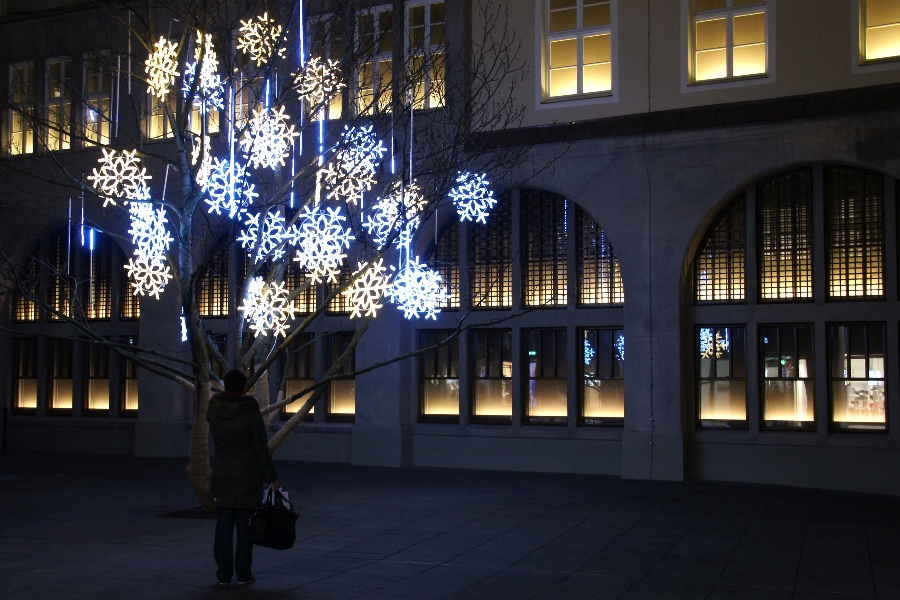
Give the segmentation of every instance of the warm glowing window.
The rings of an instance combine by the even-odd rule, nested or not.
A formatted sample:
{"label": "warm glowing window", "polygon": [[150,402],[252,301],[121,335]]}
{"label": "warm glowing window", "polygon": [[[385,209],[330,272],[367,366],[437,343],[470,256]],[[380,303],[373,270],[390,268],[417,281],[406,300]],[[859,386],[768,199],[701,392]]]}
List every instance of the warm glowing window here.
{"label": "warm glowing window", "polygon": [[[50,257],[51,276],[50,287],[51,294],[50,303],[52,311],[50,315],[51,320],[58,320],[61,316],[73,316],[73,304],[77,296],[77,277],[77,264],[73,264],[77,258],[77,254],[70,251],[73,244],[77,244],[81,237],[70,230],[58,233],[51,238]],[[73,235],[78,239],[72,240]]]}
{"label": "warm glowing window", "polygon": [[414,108],[419,109],[442,107],[445,103],[445,61],[444,46],[445,40],[444,17],[444,1],[408,6],[407,33],[408,52],[410,56],[408,77],[414,91]]}
{"label": "warm glowing window", "polygon": [[701,426],[710,427],[727,427],[731,426],[746,427],[747,415],[745,333],[745,327],[701,326],[696,329],[695,347],[697,351],[699,375],[698,390],[698,418]]}
{"label": "warm glowing window", "polygon": [[47,139],[46,144],[48,149],[52,151],[65,150],[69,149],[71,145],[72,74],[72,61],[66,58],[49,60],[46,64],[47,90]]}
{"label": "warm glowing window", "polygon": [[293,298],[293,307],[301,314],[309,314],[316,310],[316,286],[312,279],[308,278],[306,272],[300,267],[300,263],[296,261],[290,260],[287,264],[285,270],[285,279],[286,287],[293,292],[296,291],[296,295]]}
{"label": "warm glowing window", "polygon": [[546,8],[545,19],[545,98],[555,98],[611,92],[612,88],[612,41],[611,0],[548,0],[543,3]]}
{"label": "warm glowing window", "polygon": [[473,342],[474,354],[472,363],[474,384],[473,399],[473,422],[511,423],[512,415],[512,331],[493,329],[491,330],[477,330],[473,332]]}
{"label": "warm glowing window", "polygon": [[[115,270],[119,277],[119,318],[125,320],[140,319],[140,295],[134,293],[134,289],[127,275],[127,271],[124,268],[120,270]],[[117,260],[115,264],[123,264]],[[121,258],[121,254],[117,255]]]}
{"label": "warm glowing window", "polygon": [[361,115],[371,115],[377,112],[390,112],[392,99],[393,59],[393,9],[382,7],[358,14],[357,23],[357,53],[366,59],[357,69],[356,104],[357,113]]}
{"label": "warm glowing window", "polygon": [[[352,421],[354,419],[356,399],[355,394],[355,377],[349,374],[355,370],[355,349],[350,353],[338,371],[342,378],[331,381],[329,386],[326,418],[330,420]],[[329,365],[335,365],[347,351],[354,336],[354,332],[339,332],[328,335],[330,355]]]}
{"label": "warm glowing window", "polygon": [[49,339],[51,375],[50,390],[50,410],[60,412],[71,412],[73,405],[73,341],[64,339]]}
{"label": "warm glowing window", "polygon": [[[315,367],[314,334],[302,333],[297,335],[286,352],[285,399],[292,397],[315,383]],[[283,408],[283,415],[289,416],[297,412],[311,396],[314,392],[307,392]],[[312,408],[307,417],[311,417],[314,412]]]}
{"label": "warm glowing window", "polygon": [[900,57],[900,0],[860,0],[860,29],[864,42],[860,44],[861,62],[896,58]]}
{"label": "warm glowing window", "polygon": [[175,119],[177,107],[177,98],[171,94],[165,99],[161,99],[151,92],[147,92],[148,115],[145,121],[146,130],[145,134],[148,139],[154,140],[167,138],[171,138],[174,134],[172,126],[173,120]]}
{"label": "warm glowing window", "polygon": [[473,307],[482,308],[504,308],[512,306],[512,246],[511,242],[512,222],[512,202],[508,193],[499,198],[486,224],[471,224],[468,234],[469,247],[471,302]]}
{"label": "warm glowing window", "polygon": [[429,267],[437,271],[442,277],[448,297],[445,303],[441,306],[441,310],[449,310],[458,309],[460,305],[460,282],[459,221],[454,219],[440,231],[437,242],[428,258],[427,263]]}
{"label": "warm glowing window", "polygon": [[568,279],[568,203],[563,196],[534,191],[522,191],[522,243],[524,254],[524,295],[525,304],[531,306],[565,306],[568,299],[567,287]]}
{"label": "warm glowing window", "polygon": [[760,295],[762,300],[812,299],[813,264],[812,241],[812,203],[813,191],[811,170],[805,169],[788,173],[764,182],[757,187],[757,197],[759,240]]}
{"label": "warm glowing window", "polygon": [[[38,321],[40,317],[39,309],[37,302],[31,301],[20,293],[16,293],[15,296],[13,312],[13,319],[17,322],[31,322]],[[39,264],[37,256],[37,251],[29,259],[27,264],[21,271],[19,275],[19,283],[27,290],[31,293],[36,295],[38,292],[39,278]]]}
{"label": "warm glowing window", "polygon": [[829,326],[828,352],[831,411],[831,427],[842,430],[885,430],[887,426],[885,398],[885,328],[883,324],[847,324]]}
{"label": "warm glowing window", "polygon": [[764,75],[767,71],[766,0],[693,0],[692,5],[691,33],[692,81],[699,82],[719,80],[749,76]]}
{"label": "warm glowing window", "polygon": [[525,415],[527,423],[558,424],[565,424],[567,419],[567,362],[566,329],[553,329],[551,330],[527,330],[523,331],[526,370],[525,377]]}
{"label": "warm glowing window", "polygon": [[743,301],[745,297],[745,254],[746,250],[745,213],[745,203],[743,197],[725,211],[712,228],[702,244],[694,265],[695,272],[696,300],[700,302],[729,301]]}
{"label": "warm glowing window", "polygon": [[[313,23],[311,41],[311,50],[310,57],[316,57],[341,62],[344,50],[343,23],[342,19],[333,15],[324,16]],[[340,92],[336,94],[329,104],[319,108],[311,106],[307,108],[314,110],[313,120],[320,120],[322,112],[327,120],[333,120],[342,118],[345,89],[342,88]]]}
{"label": "warm glowing window", "polygon": [[197,278],[198,291],[197,296],[197,305],[201,317],[228,317],[228,253],[227,248],[220,248],[212,253],[208,258],[208,262],[202,269]]}
{"label": "warm glowing window", "polygon": [[8,133],[5,145],[6,154],[13,155],[31,154],[35,152],[35,131],[34,122],[36,99],[35,72],[35,66],[33,61],[15,64],[10,66],[10,105],[7,111],[7,121],[6,125]]}
{"label": "warm glowing window", "polygon": [[[352,276],[351,266],[345,262],[341,267],[334,283],[329,282],[326,287],[327,293],[331,293],[338,289],[346,289],[345,285],[351,280]],[[350,305],[348,301],[348,295],[339,291],[330,302],[327,307],[327,312],[337,314],[342,314],[350,312]]]}
{"label": "warm glowing window", "polygon": [[[138,368],[137,363],[125,357],[121,357],[122,386],[121,409],[125,416],[133,416],[137,413],[139,402],[139,391]],[[132,345],[137,345],[137,338],[125,338],[125,342]]]}
{"label": "warm glowing window", "polygon": [[762,384],[763,419],[765,428],[814,428],[815,398],[813,347],[813,327],[809,325],[764,325],[760,329]]}
{"label": "warm glowing window", "polygon": [[86,245],[80,248],[80,262],[82,281],[79,300],[83,314],[88,320],[108,320],[111,315],[111,274],[113,247],[113,243],[109,237],[91,229],[87,235]]}
{"label": "warm glowing window", "polygon": [[624,421],[624,382],[625,338],[624,331],[620,328],[581,329],[582,345],[576,350],[576,355],[582,358],[582,422],[587,425],[621,425]]}
{"label": "warm glowing window", "polygon": [[[433,421],[458,422],[460,394],[459,367],[459,337],[453,337],[450,341],[421,355],[420,360],[420,421]],[[431,348],[444,341],[454,333],[453,331],[425,331],[420,333],[420,348]]]}
{"label": "warm glowing window", "polygon": [[826,232],[829,285],[829,296],[833,298],[848,297],[883,296],[884,262],[884,177],[878,173],[843,167],[825,167]]}
{"label": "warm glowing window", "polygon": [[37,405],[37,366],[38,340],[33,338],[18,338],[13,340],[14,360],[15,367],[14,371],[15,379],[13,384],[15,397],[13,408],[15,412],[35,412]]}
{"label": "warm glowing window", "polygon": [[84,75],[84,102],[83,123],[84,135],[89,145],[99,144],[104,145],[109,144],[112,118],[111,96],[112,88],[112,69],[107,63],[108,57],[104,55],[92,55],[85,58]]}
{"label": "warm glowing window", "polygon": [[108,411],[110,407],[110,350],[108,346],[93,344],[85,344],[84,349],[85,389],[85,402],[84,407],[86,412],[97,411]]}
{"label": "warm glowing window", "polygon": [[592,217],[582,207],[574,206],[577,217],[577,250],[579,301],[582,305],[620,304],[624,302],[624,293],[619,262],[615,255],[611,244],[606,233]]}

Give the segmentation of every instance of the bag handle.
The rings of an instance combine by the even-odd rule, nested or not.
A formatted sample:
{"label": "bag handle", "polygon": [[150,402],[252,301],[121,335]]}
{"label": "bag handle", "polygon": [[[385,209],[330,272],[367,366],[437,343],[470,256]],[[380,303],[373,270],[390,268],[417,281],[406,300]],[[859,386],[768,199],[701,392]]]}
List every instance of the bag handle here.
{"label": "bag handle", "polygon": [[289,509],[293,512],[293,507],[291,502],[284,497],[282,493],[278,490],[271,490],[271,487],[268,492],[274,495],[274,504],[278,506],[284,506],[285,503],[287,503]]}

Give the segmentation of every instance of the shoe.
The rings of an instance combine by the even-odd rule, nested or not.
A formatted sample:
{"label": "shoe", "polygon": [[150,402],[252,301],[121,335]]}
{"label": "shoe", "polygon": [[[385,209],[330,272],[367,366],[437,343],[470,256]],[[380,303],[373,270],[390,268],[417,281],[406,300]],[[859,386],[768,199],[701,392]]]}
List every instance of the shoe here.
{"label": "shoe", "polygon": [[255,582],[255,578],[252,577],[247,580],[243,581],[238,581],[237,584],[240,585],[246,585]]}
{"label": "shoe", "polygon": [[217,580],[217,583],[222,586],[226,586],[229,585],[229,582],[225,581]]}

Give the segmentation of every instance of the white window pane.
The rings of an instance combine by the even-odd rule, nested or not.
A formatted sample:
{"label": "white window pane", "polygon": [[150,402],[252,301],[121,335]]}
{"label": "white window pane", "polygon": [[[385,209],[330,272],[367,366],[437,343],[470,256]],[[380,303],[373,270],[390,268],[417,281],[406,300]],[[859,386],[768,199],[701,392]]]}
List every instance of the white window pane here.
{"label": "white window pane", "polygon": [[610,10],[610,2],[600,2],[591,4],[586,3],[583,9],[583,27],[589,27],[609,25],[611,21]]}
{"label": "white window pane", "polygon": [[755,13],[755,14],[735,16],[733,24],[734,28],[733,33],[733,43],[736,46],[765,42],[765,13]]}
{"label": "white window pane", "polygon": [[700,81],[723,78],[727,76],[726,52],[723,47],[722,49],[711,50],[696,53],[695,74],[695,80]]}
{"label": "white window pane", "polygon": [[583,77],[583,93],[591,93],[607,91],[611,91],[611,63],[608,62],[584,66]]}
{"label": "white window pane", "polygon": [[866,26],[869,27],[891,24],[900,22],[900,3],[896,0],[866,0]]}
{"label": "white window pane", "polygon": [[550,45],[550,69],[577,66],[577,40],[573,38],[564,40],[552,41]]}
{"label": "white window pane", "polygon": [[550,75],[550,96],[561,96],[577,94],[577,67],[570,67],[561,69],[551,70]]}
{"label": "white window pane", "polygon": [[584,38],[584,63],[588,64],[606,62],[611,62],[611,34],[602,34],[604,35],[589,36]]}
{"label": "white window pane", "polygon": [[718,10],[726,7],[726,0],[695,0],[695,6],[694,11],[697,13],[713,10]]}
{"label": "white window pane", "polygon": [[897,56],[900,56],[900,24],[881,26],[867,29],[866,33],[865,56],[867,60],[872,60]]}
{"label": "white window pane", "polygon": [[766,72],[766,68],[765,43],[738,47],[734,48],[733,65],[733,76],[739,76],[762,74]]}
{"label": "white window pane", "polygon": [[696,22],[695,50],[699,51],[722,48],[726,47],[726,20],[723,18]]}
{"label": "white window pane", "polygon": [[550,13],[550,31],[553,32],[569,30],[577,28],[577,10],[573,8],[571,9],[552,11]]}

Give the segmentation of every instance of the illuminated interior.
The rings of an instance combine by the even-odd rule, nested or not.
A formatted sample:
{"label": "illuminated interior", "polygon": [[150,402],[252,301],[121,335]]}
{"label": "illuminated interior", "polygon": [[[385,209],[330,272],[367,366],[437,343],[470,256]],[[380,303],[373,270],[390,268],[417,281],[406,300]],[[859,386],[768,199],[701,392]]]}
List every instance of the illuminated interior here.
{"label": "illuminated interior", "polygon": [[[311,379],[287,379],[285,385],[285,397],[289,397],[316,383]],[[285,413],[292,414],[296,413],[312,395],[312,392],[309,392],[284,407]],[[315,405],[310,409],[309,414],[314,414]]]}
{"label": "illuminated interior", "polygon": [[[766,13],[763,11],[746,14],[731,14],[719,12],[698,17],[694,22],[693,57],[693,79],[697,82],[766,74]],[[696,2],[695,15],[714,10],[719,11],[726,8],[722,2]],[[748,4],[761,4],[761,2],[743,2],[735,1],[730,8],[735,8]]]}
{"label": "illuminated interior", "polygon": [[135,378],[126,378],[124,388],[123,409],[126,411],[138,411],[138,380]]}
{"label": "illuminated interior", "polygon": [[9,154],[16,155],[33,153],[35,149],[34,144],[34,129],[29,117],[34,111],[33,103],[35,98],[35,70],[33,61],[12,66],[11,71],[12,81],[11,100],[20,110],[9,109],[10,129],[7,149]]}
{"label": "illuminated interior", "polygon": [[[886,424],[884,379],[874,379],[866,381],[833,381],[832,386],[833,410],[833,420],[837,423],[867,423]],[[881,375],[882,371],[874,371],[873,376],[877,374]]]}
{"label": "illuminated interior", "polygon": [[331,383],[331,392],[329,396],[329,406],[328,413],[334,415],[351,415],[355,414],[355,380],[336,380]]}
{"label": "illuminated interior", "polygon": [[699,419],[707,420],[743,421],[747,419],[746,406],[746,383],[742,381],[700,381],[700,408]]}
{"label": "illuminated interior", "polygon": [[19,378],[17,388],[17,398],[16,407],[23,409],[35,409],[37,406],[37,378],[23,379]]}
{"label": "illuminated interior", "polygon": [[733,22],[733,37],[734,41],[733,56],[733,76],[739,77],[766,73],[765,13],[754,13],[754,14],[735,16]]}
{"label": "illuminated interior", "polygon": [[694,77],[696,81],[719,79],[728,77],[726,46],[726,18],[717,18],[706,20],[698,20],[695,25],[695,66]]}
{"label": "illuminated interior", "polygon": [[876,60],[896,57],[900,56],[900,4],[895,0],[864,0],[865,12],[865,23],[864,32],[865,36],[864,55],[864,60]]}
{"label": "illuminated interior", "polygon": [[50,408],[56,410],[71,410],[73,406],[73,379],[54,379],[51,389],[52,393],[51,398]]}
{"label": "illuminated interior", "polygon": [[430,379],[423,382],[423,388],[422,413],[426,415],[459,415],[459,379]]}
{"label": "illuminated interior", "polygon": [[528,397],[527,412],[529,417],[567,417],[567,382],[563,380],[528,380]]}
{"label": "illuminated interior", "polygon": [[585,94],[608,92],[612,89],[610,14],[610,4],[608,0],[551,0],[549,4],[548,33],[548,70],[547,93],[549,97],[558,97]]}
{"label": "illuminated interior", "polygon": [[[474,415],[479,416],[503,416],[512,417],[511,380],[507,379],[478,379],[475,384],[474,397]],[[511,376],[511,362],[509,368]]]}
{"label": "illuminated interior", "polygon": [[48,125],[47,136],[47,146],[49,150],[67,150],[71,146],[69,133],[70,129],[71,99],[70,95],[72,63],[70,59],[47,60],[48,97],[47,102]]}
{"label": "illuminated interior", "polygon": [[584,380],[583,395],[583,415],[584,419],[595,418],[624,418],[624,379],[586,379]]}
{"label": "illuminated interior", "polygon": [[573,95],[578,93],[577,70],[578,62],[577,58],[578,42],[577,38],[550,41],[550,52],[549,93],[550,97]]}
{"label": "illuminated interior", "polygon": [[110,384],[109,379],[96,379],[92,378],[88,380],[86,406],[87,410],[109,410],[110,406]]}
{"label": "illuminated interior", "polygon": [[[809,422],[814,421],[814,386],[813,381],[766,381],[764,392],[764,420],[771,421]],[[805,361],[801,361],[801,372],[805,367]]]}

